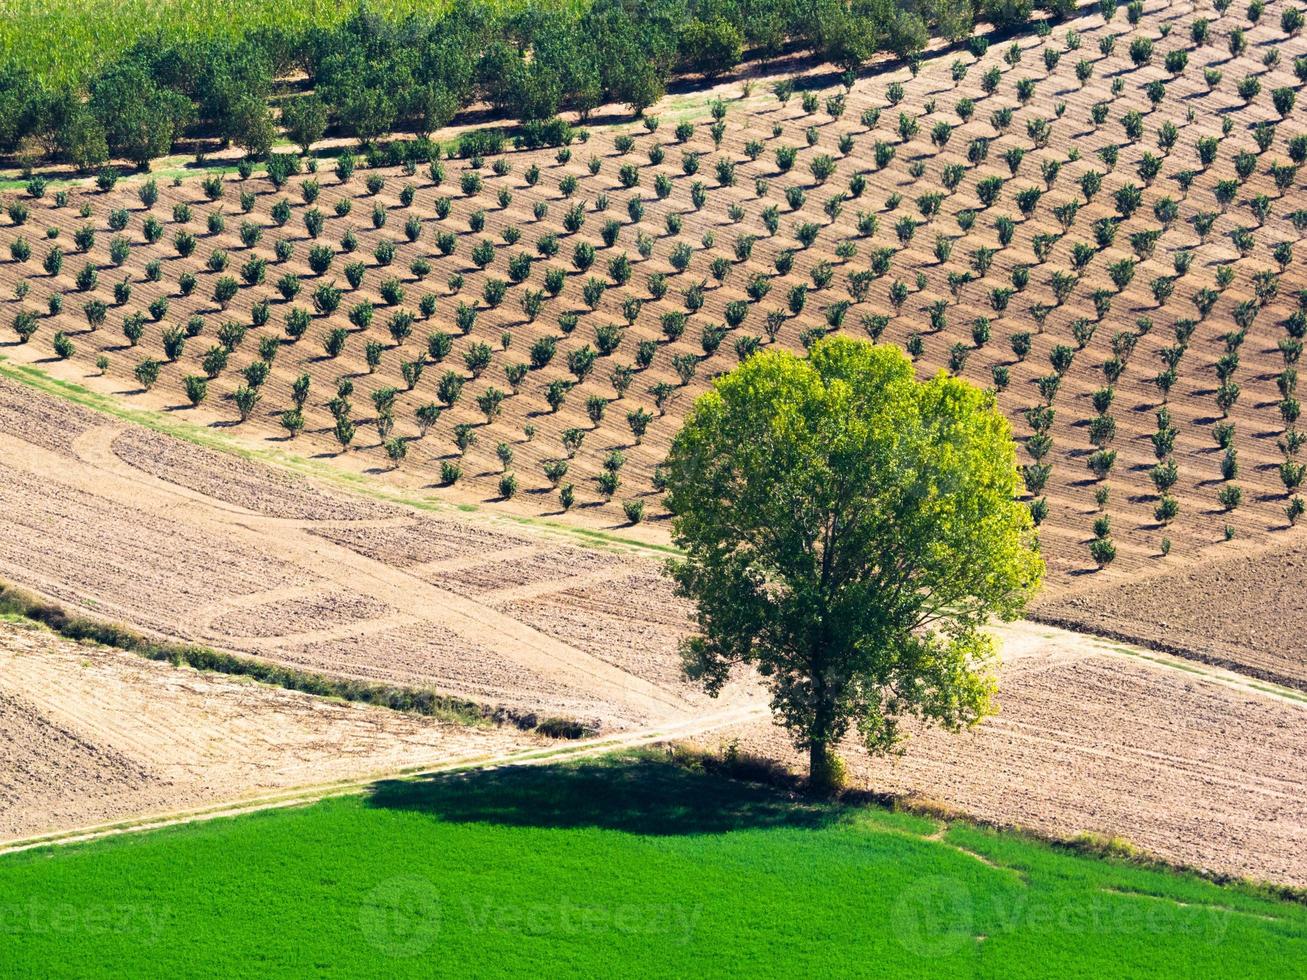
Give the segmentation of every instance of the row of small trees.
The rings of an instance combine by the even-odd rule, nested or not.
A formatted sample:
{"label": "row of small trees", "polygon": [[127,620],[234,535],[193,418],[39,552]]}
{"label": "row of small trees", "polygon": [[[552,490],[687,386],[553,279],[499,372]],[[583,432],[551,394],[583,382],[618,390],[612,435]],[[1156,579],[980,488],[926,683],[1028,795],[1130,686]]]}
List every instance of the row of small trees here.
{"label": "row of small trees", "polygon": [[[791,315],[796,316],[803,311],[807,293],[806,288],[796,287],[792,287],[786,297],[786,305],[789,307]],[[638,186],[640,182],[639,171],[640,168],[628,163],[624,163],[619,168],[619,182],[623,187],[627,187],[632,189]],[[864,273],[860,270],[850,274],[850,299],[853,303],[862,302],[867,299],[867,294],[865,290],[863,277]],[[456,182],[460,185],[460,189],[467,196],[471,197],[481,193],[483,188],[479,175],[466,173]],[[819,152],[820,147],[813,150],[816,154],[809,163],[808,169],[812,172],[813,179],[818,184],[822,183],[823,179],[829,179],[830,174],[827,172],[825,178],[818,171],[825,171],[826,167],[824,164],[820,167],[816,166],[824,160],[831,160],[832,167],[835,159]],[[680,358],[679,363],[675,365],[679,374],[683,364],[686,369],[686,376],[681,379],[684,386],[690,379],[694,377],[694,370],[691,369],[697,368],[698,358],[690,355],[685,355]],[[827,273],[822,271],[823,264],[829,267],[830,263],[820,263],[810,271],[813,278],[813,289],[819,290],[830,284],[830,277]],[[685,331],[684,322],[685,318],[683,314],[678,316],[672,316],[663,327],[664,332],[667,333],[668,325],[675,328],[675,338],[668,332],[668,339],[678,339]],[[336,353],[339,354],[341,345],[344,339],[341,335],[343,331],[340,327],[326,332],[323,338],[324,344],[329,344],[337,347]],[[374,195],[380,192],[383,188],[384,182],[381,176],[377,174],[369,174],[366,182],[368,193]],[[562,387],[567,382],[561,382],[556,386],[552,386],[550,390],[545,393],[553,408],[553,400],[560,401],[566,397],[566,389]],[[806,232],[800,233],[800,228],[796,227],[796,237],[798,237],[800,245],[807,247],[813,245],[816,240],[816,235],[822,233],[821,227],[813,223],[812,228],[814,234],[810,240],[805,240]],[[628,258],[627,263],[627,272],[623,273],[619,270],[609,269],[609,274],[612,279],[613,285],[618,286],[623,285],[629,277],[629,271],[630,263]],[[614,142],[619,154],[624,155],[630,152],[632,141],[630,137],[619,137]],[[835,101],[840,97],[836,96],[832,96],[825,100],[826,109],[826,113],[834,118],[839,118],[839,106]],[[842,262],[852,258],[856,251],[856,247],[853,251],[849,251],[847,257],[844,253],[845,246],[851,246],[855,244],[853,241],[844,241],[839,244],[836,250],[837,256]],[[762,288],[762,284],[759,284],[755,290],[755,283],[751,281],[749,284],[750,298],[756,301],[766,295]],[[811,94],[811,100],[805,98],[805,105],[804,107],[806,111],[819,111],[819,106],[821,102],[815,94]],[[324,257],[326,261],[321,269],[314,265],[314,271],[320,274],[326,271],[330,264],[330,260],[332,257],[331,249],[327,249]],[[731,309],[732,304],[728,304],[728,308],[726,312],[728,322],[727,326],[731,328],[737,327],[742,320],[738,322],[733,319],[733,315]],[[674,249],[671,257],[673,265],[678,272],[682,270],[681,260],[676,257],[682,253]],[[828,316],[833,313],[838,313],[843,309],[847,309],[849,303],[834,303],[828,311]],[[400,199],[401,206],[407,206],[412,200],[411,194],[407,194],[407,201],[405,191],[411,189],[407,187],[401,190]],[[802,205],[802,192],[801,188],[796,187],[789,190],[801,192],[797,197],[798,204],[793,201],[787,201],[791,207],[796,209]],[[711,352],[708,345],[708,337],[710,324],[704,328],[704,347],[705,357],[709,356]],[[612,242],[608,241],[607,229],[613,222],[609,221],[605,223],[605,231],[604,240],[605,246],[611,247],[616,244],[616,236]],[[991,290],[991,302],[994,304],[996,312],[1001,312],[1000,307],[997,302],[995,291],[1001,291],[999,287],[995,287],[995,290]],[[891,287],[891,293],[890,298],[892,303],[896,309],[902,305],[902,299],[896,301],[896,295],[894,287]],[[310,236],[314,238],[314,233],[308,219],[309,215],[314,209],[310,208],[308,212],[305,212],[305,223],[306,229],[310,232]],[[719,118],[712,124],[714,143],[719,142],[716,130],[718,126],[722,124],[723,120]],[[679,126],[676,135],[677,140],[689,139],[695,129],[691,126],[689,130],[684,136],[679,132],[680,128]],[[488,295],[484,297],[488,307],[493,306],[502,301],[502,296],[497,300]],[[430,176],[433,182],[437,181],[435,175],[439,166],[439,161],[433,161]],[[783,269],[779,263],[781,258],[786,253],[782,252],[782,256],[778,256],[777,272],[783,275],[787,273],[789,269],[788,265]],[[495,251],[492,247],[487,253],[488,260],[484,266],[489,266],[491,262],[495,261]],[[803,342],[806,344],[820,335],[820,331],[813,331],[810,336],[805,335]],[[912,238],[907,235],[907,241],[902,240],[906,237],[899,233],[896,228],[896,234],[900,239],[900,246],[905,247]],[[727,179],[723,179],[719,172],[717,183],[721,185],[727,185],[730,181],[731,174],[727,174]],[[650,150],[650,162],[654,164],[653,154],[654,150],[662,152],[661,147],[657,145],[651,145]],[[594,249],[592,245],[587,245],[589,258],[587,265],[587,269],[589,262],[594,262]],[[316,178],[312,178],[304,183],[302,190],[306,193],[310,184],[316,186]],[[840,150],[842,154],[852,152],[855,148],[851,142],[848,147],[840,146]],[[874,268],[879,259],[880,250],[875,250],[872,259],[873,273],[874,275]],[[475,259],[478,252],[483,250],[484,242],[480,242],[473,249],[473,258]],[[528,293],[536,292],[529,288],[529,284],[526,277],[522,277],[521,281]],[[747,146],[745,156],[751,159],[755,158],[756,155]],[[893,104],[896,96],[892,91],[887,94],[887,101]],[[864,118],[864,123],[873,128],[878,120],[871,120]],[[688,266],[688,260],[690,252],[689,247],[685,245],[685,260],[684,264]],[[773,332],[771,328],[771,317],[769,314],[768,319],[768,332],[770,340]],[[630,215],[633,224],[638,226],[639,222],[639,218],[634,214]],[[374,346],[379,346],[375,341],[371,341],[367,345],[370,354]],[[703,207],[707,200],[703,201],[695,200],[695,208]],[[1071,286],[1075,286],[1075,279],[1071,277],[1063,277]],[[333,311],[340,303],[338,293],[340,292],[336,289],[337,297],[332,307]],[[875,325],[866,325],[869,332],[876,328],[883,329],[883,326]],[[1018,291],[1025,286],[1016,282],[1014,277],[1014,289]],[[608,288],[602,280],[597,277],[591,276],[601,286]],[[741,241],[737,241],[737,252],[741,244],[748,239],[748,236],[744,236]],[[977,269],[976,272],[978,277],[983,277],[986,270]],[[525,293],[522,297],[525,311],[528,297]],[[612,261],[620,264],[621,255],[616,255]],[[738,303],[744,310],[747,316],[748,307],[742,302]],[[602,295],[602,290],[595,289],[596,299]],[[499,170],[498,163],[503,161],[496,161],[495,174],[499,176]],[[707,187],[702,187],[701,191],[705,196],[705,200],[708,192]],[[854,190],[851,180],[849,195],[853,196]],[[775,233],[776,229],[767,224],[769,232]],[[737,344],[736,354],[742,356],[742,352]],[[1070,217],[1070,223],[1074,224],[1075,217],[1073,213]],[[468,365],[468,369],[475,374],[475,370],[472,365]],[[478,346],[489,349],[489,345],[483,343]],[[833,322],[828,325],[832,327],[838,326],[838,322]],[[312,203],[306,195],[305,200],[306,205]],[[310,249],[320,249],[323,247],[314,245]],[[289,219],[289,206],[287,206],[286,218]],[[731,264],[728,263],[722,267],[728,270]],[[959,363],[956,370],[961,370],[963,363]],[[869,229],[869,234],[874,234],[874,227]],[[511,268],[515,259],[510,259],[510,274]],[[503,201],[501,201],[501,207],[505,207],[508,205]],[[654,393],[656,401],[660,397],[658,393]],[[593,168],[591,173],[598,173],[597,168]],[[714,261],[713,265],[716,266],[717,261],[727,261],[724,259]],[[514,282],[518,282],[518,277],[512,276]],[[750,345],[746,345],[744,351],[746,354]],[[372,366],[372,359],[369,355],[369,366]],[[754,291],[760,293],[757,297],[753,296]],[[758,195],[764,195],[764,191],[759,190]],[[481,262],[475,262],[479,267],[483,267]],[[596,341],[600,341],[597,330],[596,335]],[[996,373],[995,378],[995,383],[998,384],[998,377]],[[662,193],[656,193],[656,197],[662,197]],[[743,262],[743,259],[737,254],[737,259]],[[784,314],[781,314],[781,322],[784,322]],[[589,411],[589,399],[587,399],[587,411]],[[563,154],[560,152],[559,156],[561,163]],[[502,188],[500,191],[501,197],[505,192]],[[769,221],[764,213],[764,222]],[[310,255],[310,264],[313,265],[313,259]],[[348,278],[350,273],[347,267],[346,273]],[[357,287],[357,284],[351,281],[351,285]],[[415,268],[414,275],[418,276],[418,272]],[[1037,207],[1038,201],[1037,199],[1033,202]],[[321,288],[331,288],[324,284]],[[584,218],[584,212],[583,210],[580,217]],[[983,161],[983,159],[975,162],[978,164]],[[792,262],[793,254],[791,251],[790,256]],[[831,269],[829,274],[833,275],[833,269]],[[904,284],[897,283],[894,285],[899,286]],[[351,320],[353,317],[353,312],[351,309]],[[410,361],[405,363],[411,364],[415,362]],[[595,163],[600,163],[596,157]],[[855,180],[859,174],[854,174]],[[348,179],[346,174],[342,179]],[[461,186],[467,182],[467,187]],[[487,282],[487,288],[492,283]],[[346,246],[345,251],[351,250]],[[902,99],[901,94],[896,97]],[[791,196],[787,190],[787,197]],[[833,219],[834,215],[827,215]],[[480,167],[475,167],[476,170],[480,170]],[[381,215],[385,216],[384,209]],[[208,190],[206,187],[206,195],[208,195]],[[331,351],[328,347],[328,352],[330,355]],[[345,431],[353,432],[347,428]],[[542,215],[537,215],[538,220]],[[527,182],[531,182],[530,176]],[[242,198],[244,198],[244,192],[242,192]],[[860,226],[860,234],[862,234],[862,230]],[[527,267],[529,275],[529,263]],[[383,285],[383,297],[384,295],[384,283]],[[719,338],[715,339],[719,344]],[[811,101],[811,106],[808,105],[809,101]],[[441,216],[437,214],[438,220]],[[721,111],[724,113],[724,106]],[[841,138],[841,145],[844,139]],[[779,151],[776,152],[779,158]],[[574,184],[575,179],[571,178]],[[1020,207],[1021,202],[1017,201]],[[1011,168],[1012,164],[1007,164]],[[740,209],[742,214],[744,209]],[[805,222],[804,227],[808,227]],[[743,258],[748,258],[746,254]],[[637,308],[636,316],[639,312]],[[351,425],[353,420],[349,420]],[[715,111],[714,116],[718,115]],[[1056,179],[1056,173],[1053,178]],[[669,225],[669,231],[672,231]],[[232,285],[235,285],[234,279]],[[652,288],[652,279],[650,287]],[[906,286],[903,287],[906,292]],[[218,190],[221,191],[220,185]],[[380,261],[379,255],[377,260]],[[712,350],[716,349],[715,345]],[[779,138],[779,134],[775,134]],[[474,164],[478,162],[474,160]],[[469,179],[474,177],[477,179]],[[861,226],[861,218],[859,223]],[[621,145],[616,145],[620,142]],[[376,224],[375,217],[374,224]],[[252,387],[248,385],[245,387]],[[534,167],[532,169],[538,169]]]}

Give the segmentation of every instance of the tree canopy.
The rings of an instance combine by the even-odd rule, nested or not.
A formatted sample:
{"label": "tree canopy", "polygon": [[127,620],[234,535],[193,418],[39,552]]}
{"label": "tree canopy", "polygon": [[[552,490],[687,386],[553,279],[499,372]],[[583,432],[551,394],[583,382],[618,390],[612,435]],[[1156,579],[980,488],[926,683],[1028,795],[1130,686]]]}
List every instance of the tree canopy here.
{"label": "tree canopy", "polygon": [[974,723],[991,711],[993,640],[984,630],[992,618],[1015,619],[1041,582],[1043,570],[1028,511],[1019,501],[1015,448],[1008,425],[988,393],[944,373],[921,383],[899,349],[836,336],[816,342],[806,360],[780,350],[754,354],[696,401],[671,449],[665,472],[675,541],[686,555],[668,566],[680,594],[696,601],[699,632],[682,650],[687,674],[716,694],[736,664],[753,664],[770,687],[773,708],[800,748],[808,749],[814,782],[834,780],[840,764],[832,749],[853,726],[871,752],[891,751],[901,740],[900,720],[911,715],[954,731]]}

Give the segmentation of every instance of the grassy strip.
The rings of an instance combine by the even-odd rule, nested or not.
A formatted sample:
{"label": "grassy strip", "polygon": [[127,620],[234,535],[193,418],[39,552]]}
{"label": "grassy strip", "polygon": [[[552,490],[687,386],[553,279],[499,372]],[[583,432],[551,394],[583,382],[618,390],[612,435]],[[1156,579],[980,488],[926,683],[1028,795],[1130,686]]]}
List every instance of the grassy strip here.
{"label": "grassy strip", "polygon": [[17,616],[42,624],[60,635],[76,641],[89,641],[131,652],[151,660],[250,679],[289,690],[424,715],[444,721],[466,725],[509,724],[555,738],[580,738],[592,733],[585,725],[570,719],[551,718],[540,720],[533,714],[488,706],[428,690],[331,677],[220,651],[205,646],[153,639],[123,626],[96,619],[74,615],[54,603],[47,602],[8,583],[0,582],[0,616]]}
{"label": "grassy strip", "polygon": [[942,829],[938,821],[880,807],[806,800],[768,787],[671,766],[651,753],[633,753],[580,763],[495,769],[378,784],[365,794],[0,858],[0,909],[6,909],[6,961],[57,976],[202,972],[291,976],[311,962],[326,975],[430,976],[434,962],[447,974],[515,974],[693,976],[829,973],[834,962],[845,975],[914,977],[1199,976],[1281,977],[1295,974],[1307,951],[1307,910],[1194,878],[1060,850],[1026,838],[957,821]]}
{"label": "grassy strip", "polygon": [[[450,503],[430,498],[416,498],[379,488],[365,475],[340,471],[332,466],[278,450],[251,449],[189,422],[175,420],[153,411],[126,406],[110,396],[100,394],[75,383],[53,377],[35,366],[16,364],[0,354],[0,376],[89,409],[205,448],[296,473],[379,501],[396,504],[431,513],[476,513],[481,510],[475,505]],[[650,552],[660,555],[679,555],[678,549],[589,528],[572,526],[546,519],[506,513],[493,515],[492,520],[507,520],[520,525],[564,535],[579,545],[596,549]]]}

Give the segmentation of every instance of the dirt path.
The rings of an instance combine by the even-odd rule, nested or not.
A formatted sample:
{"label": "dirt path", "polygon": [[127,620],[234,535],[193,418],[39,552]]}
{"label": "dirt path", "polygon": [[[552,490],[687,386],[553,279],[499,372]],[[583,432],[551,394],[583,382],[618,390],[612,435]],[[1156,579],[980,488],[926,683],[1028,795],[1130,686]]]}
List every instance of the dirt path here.
{"label": "dirt path", "polygon": [[[60,480],[89,493],[181,521],[220,538],[231,537],[251,549],[271,555],[293,567],[311,569],[316,577],[388,604],[409,621],[438,623],[471,643],[490,646],[508,659],[541,675],[587,691],[604,700],[625,705],[651,720],[678,717],[686,707],[679,697],[467,597],[437,587],[403,570],[376,560],[308,532],[317,522],[279,519],[212,500],[203,494],[140,472],[114,454],[111,443],[124,427],[107,423],[83,433],[73,441],[73,452],[87,467],[71,467],[44,449],[0,433],[0,447],[10,462],[36,473],[57,473]],[[248,596],[216,599],[204,612],[208,622],[249,602]],[[330,629],[316,638],[358,635],[348,627]],[[387,526],[394,521],[364,521],[367,526]],[[363,633],[375,627],[362,623]]]}
{"label": "dirt path", "polygon": [[[1124,837],[1143,850],[1168,860],[1220,872],[1298,885],[1307,885],[1307,774],[1300,762],[1307,750],[1307,701],[1299,691],[1267,684],[1230,671],[1029,622],[1020,622],[995,629],[1004,644],[997,713],[972,731],[957,735],[911,726],[905,754],[899,758],[870,757],[852,738],[842,750],[853,780],[879,791],[908,795],[938,807],[1065,839],[1085,832]],[[708,747],[730,739],[744,749],[801,766],[803,761],[781,730],[768,722],[742,725],[701,739]]]}
{"label": "dirt path", "polygon": [[[647,556],[578,549],[554,536],[486,519],[432,516],[299,482],[273,471],[84,413],[35,435],[0,432],[0,497],[12,518],[0,527],[0,572],[75,605],[147,628],[350,676],[400,681],[523,699],[538,710],[604,718],[612,731],[562,752],[586,754],[668,739],[738,740],[744,748],[794,759],[788,740],[771,723],[764,693],[737,683],[716,703],[677,682],[675,643],[690,627],[686,610]],[[1003,654],[999,715],[966,736],[919,733],[898,765],[850,754],[855,777],[876,789],[930,796],[967,813],[1067,837],[1084,829],[1119,834],[1172,859],[1275,880],[1307,882],[1307,789],[1299,760],[1306,752],[1302,695],[1223,669],[1041,625],[1018,623],[996,627]],[[61,662],[31,656],[0,667],[0,754],[11,753],[8,807],[37,811],[0,820],[0,838],[82,827],[99,834],[121,819],[143,826],[362,791],[376,778],[454,767],[549,761],[559,750],[453,731],[434,738],[417,719],[347,706],[142,662],[141,682],[127,682],[86,653]]]}
{"label": "dirt path", "polygon": [[92,644],[77,644],[31,624],[0,622],[0,838],[57,832],[67,828],[223,805],[273,795],[308,784],[323,784],[406,767],[472,760],[510,751],[548,747],[549,740],[509,727],[476,727],[307,695],[220,674],[198,672]]}
{"label": "dirt path", "polygon": [[[764,703],[731,705],[690,719],[574,742],[554,742],[510,730],[449,728],[381,709],[339,706],[339,711],[356,714],[373,724],[395,722],[396,731],[387,733],[392,756],[409,756],[410,764],[382,769],[363,770],[367,760],[355,746],[352,778],[287,785],[268,793],[236,793],[237,786],[210,779],[231,794],[224,802],[220,795],[195,808],[124,812],[123,818],[0,841],[0,855],[50,844],[63,844],[293,805],[302,805],[333,796],[364,792],[381,780],[429,775],[461,769],[538,764],[586,757],[660,742],[679,740],[760,719],[767,715]],[[142,721],[147,712],[126,715],[101,702],[102,711],[87,712],[76,691],[42,699],[42,709],[98,739],[99,751],[122,746],[139,757],[164,744],[167,751],[153,763],[156,767],[190,770],[203,751],[213,755],[215,742],[222,746],[235,734],[242,740],[240,758],[227,761],[231,769],[246,767],[267,748],[250,734],[268,721],[256,712],[231,731],[222,717],[214,717],[213,724],[176,743],[160,737],[178,721],[170,715],[157,722]],[[49,680],[50,662],[46,658],[6,677],[1,685],[27,688],[42,675]],[[229,680],[188,673],[192,679],[181,682],[210,699],[221,686],[249,687]],[[188,799],[184,780],[164,780],[171,799]],[[324,744],[314,754],[313,764],[339,733],[323,733]],[[291,742],[290,732],[278,730],[272,737],[279,742]],[[436,750],[428,728],[447,740]],[[170,670],[165,665],[141,663],[143,670]],[[312,708],[317,699],[290,694]],[[274,768],[265,753],[257,765]],[[349,772],[349,764],[338,763],[330,769]],[[301,765],[290,772],[307,775],[309,768]],[[168,697],[166,685],[150,695]],[[156,799],[158,794],[140,793],[136,799]],[[101,651],[109,657],[131,657],[111,651]],[[79,706],[72,713],[63,709],[69,703]],[[13,825],[2,821],[4,810],[0,807],[0,826]]]}
{"label": "dirt path", "polygon": [[1004,666],[1009,673],[1033,669],[1044,669],[1091,656],[1107,656],[1128,662],[1141,663],[1193,676],[1229,689],[1302,707],[1307,711],[1307,695],[1293,688],[1261,681],[1236,671],[1137,646],[1027,620],[997,625],[991,630],[1000,640]]}

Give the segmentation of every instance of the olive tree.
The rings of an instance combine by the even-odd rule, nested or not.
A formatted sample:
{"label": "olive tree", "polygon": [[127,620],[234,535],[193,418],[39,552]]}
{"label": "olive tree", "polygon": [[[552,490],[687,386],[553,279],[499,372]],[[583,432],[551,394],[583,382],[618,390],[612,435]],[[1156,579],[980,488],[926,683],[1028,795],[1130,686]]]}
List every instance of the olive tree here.
{"label": "olive tree", "polygon": [[911,715],[954,731],[974,724],[991,711],[993,640],[984,630],[991,618],[1015,619],[1039,585],[1043,574],[1028,509],[1020,503],[1014,439],[992,396],[960,379],[942,375],[918,383],[910,360],[896,348],[835,336],[815,342],[806,360],[784,351],[758,352],[718,380],[693,406],[670,451],[664,472],[675,541],[685,556],[668,564],[679,594],[696,602],[699,633],[682,644],[685,673],[716,695],[737,663],[754,665],[770,686],[772,708],[809,756],[812,785],[829,788],[840,782],[842,767],[834,748],[853,726],[871,752],[892,751],[901,740],[900,720]]}
{"label": "olive tree", "polygon": [[312,144],[323,137],[327,127],[328,115],[326,105],[316,96],[306,96],[287,101],[282,109],[281,120],[287,135],[301,150],[302,154],[307,157],[310,153]]}

